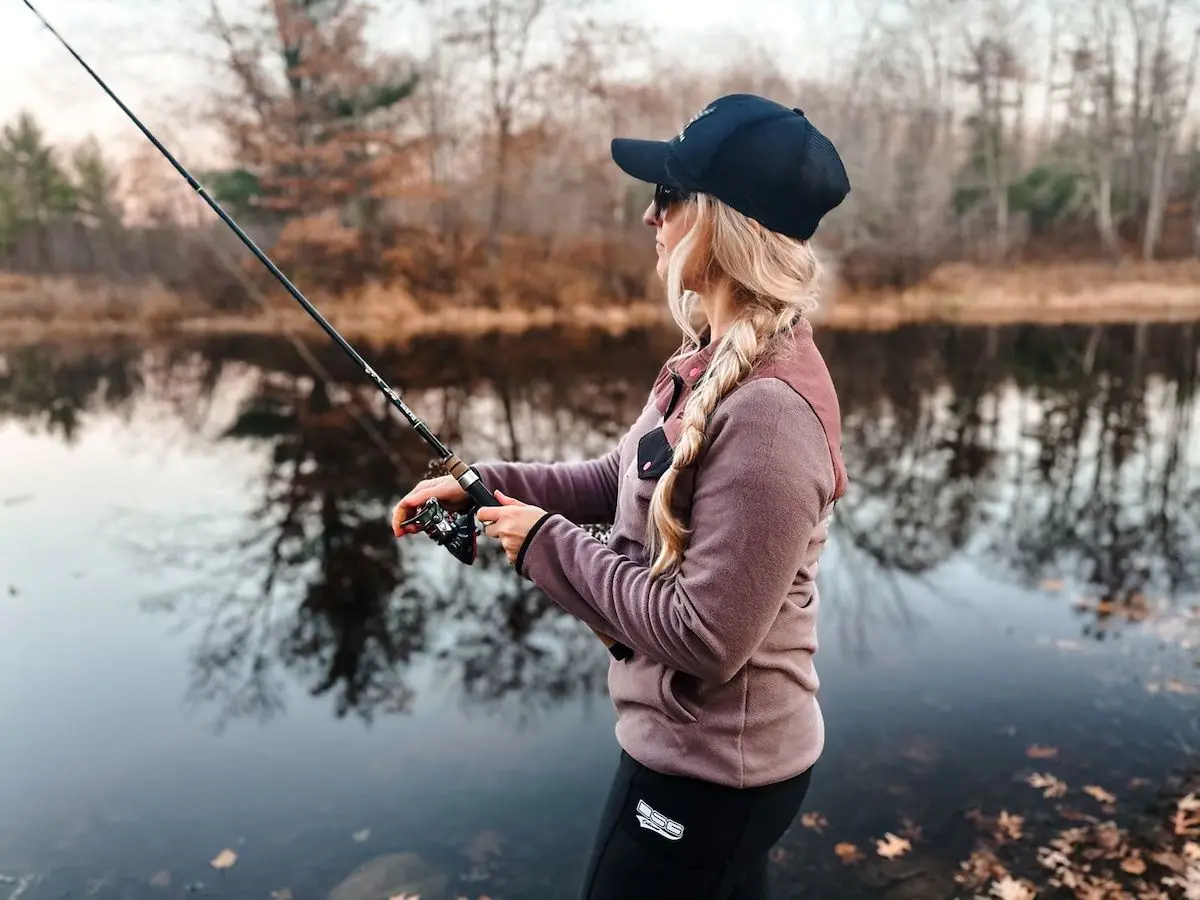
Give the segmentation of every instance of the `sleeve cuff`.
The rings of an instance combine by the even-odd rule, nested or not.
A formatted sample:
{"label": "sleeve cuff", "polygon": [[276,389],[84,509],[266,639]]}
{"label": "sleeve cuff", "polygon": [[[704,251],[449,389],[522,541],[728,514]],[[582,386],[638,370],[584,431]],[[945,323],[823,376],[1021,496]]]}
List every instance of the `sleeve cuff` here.
{"label": "sleeve cuff", "polygon": [[523,571],[523,566],[527,552],[529,549],[534,538],[541,529],[544,524],[555,514],[551,512],[547,512],[530,528],[519,550],[515,563],[515,567],[518,573],[525,577],[527,577]]}

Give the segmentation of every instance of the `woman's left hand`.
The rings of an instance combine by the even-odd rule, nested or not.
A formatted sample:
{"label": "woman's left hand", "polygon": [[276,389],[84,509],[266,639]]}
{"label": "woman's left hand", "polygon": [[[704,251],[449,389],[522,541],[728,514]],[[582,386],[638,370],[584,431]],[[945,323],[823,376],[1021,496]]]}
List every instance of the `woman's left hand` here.
{"label": "woman's left hand", "polygon": [[530,530],[547,512],[543,509],[523,503],[496,490],[493,494],[502,505],[497,507],[481,507],[475,515],[484,525],[484,535],[498,539],[511,563],[515,564],[521,548]]}

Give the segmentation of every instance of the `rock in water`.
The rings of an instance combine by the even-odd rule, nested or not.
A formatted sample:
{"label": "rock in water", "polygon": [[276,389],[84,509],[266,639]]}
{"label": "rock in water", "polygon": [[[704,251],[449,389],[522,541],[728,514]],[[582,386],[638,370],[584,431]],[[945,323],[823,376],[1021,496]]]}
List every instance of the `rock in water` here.
{"label": "rock in water", "polygon": [[355,870],[329,893],[328,900],[386,900],[400,894],[417,895],[423,900],[450,900],[449,878],[432,864],[416,853],[398,853],[378,857],[365,863]]}

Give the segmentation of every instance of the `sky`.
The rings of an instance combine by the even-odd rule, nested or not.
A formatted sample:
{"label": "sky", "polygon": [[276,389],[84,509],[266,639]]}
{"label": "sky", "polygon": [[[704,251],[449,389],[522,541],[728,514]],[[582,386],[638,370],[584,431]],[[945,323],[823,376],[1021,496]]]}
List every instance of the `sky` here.
{"label": "sky", "polygon": [[[205,84],[204,41],[198,36],[197,23],[208,4],[199,0],[32,0],[40,12],[168,147],[174,138],[187,138],[190,154],[204,157],[211,147],[194,128]],[[0,10],[0,123],[10,121],[22,107],[35,111],[52,141],[73,141],[93,132],[111,152],[122,156],[145,138],[20,0],[2,0]],[[848,28],[851,3],[826,0],[610,0],[613,11],[635,14],[656,34],[684,48],[697,32],[708,36],[740,32],[752,40],[761,41],[778,57],[801,69],[820,69],[832,33]],[[404,43],[429,39],[421,30],[420,13],[406,13],[391,23]]]}

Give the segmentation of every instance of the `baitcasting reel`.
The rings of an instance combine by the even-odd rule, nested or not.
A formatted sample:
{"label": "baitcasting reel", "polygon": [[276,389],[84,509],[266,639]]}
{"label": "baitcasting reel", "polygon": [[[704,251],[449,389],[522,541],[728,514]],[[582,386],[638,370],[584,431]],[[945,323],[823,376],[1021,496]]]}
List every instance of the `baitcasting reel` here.
{"label": "baitcasting reel", "polygon": [[477,532],[474,517],[474,506],[462,513],[454,513],[445,509],[437,499],[430,499],[423,504],[415,515],[404,521],[402,525],[416,524],[437,543],[445,547],[456,559],[467,565],[472,565],[477,555]]}

